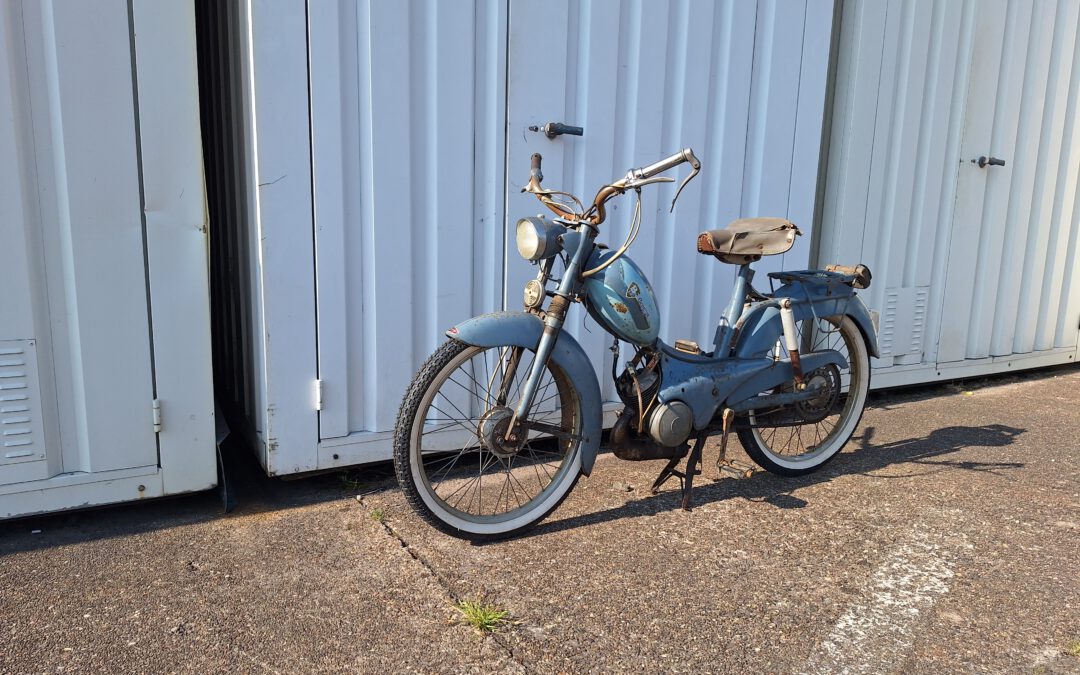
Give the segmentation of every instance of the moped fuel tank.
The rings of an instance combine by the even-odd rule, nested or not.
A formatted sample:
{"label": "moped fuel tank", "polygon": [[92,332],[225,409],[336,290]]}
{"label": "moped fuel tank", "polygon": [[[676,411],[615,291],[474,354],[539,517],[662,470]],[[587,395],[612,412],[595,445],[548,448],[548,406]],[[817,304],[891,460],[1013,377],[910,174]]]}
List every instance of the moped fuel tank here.
{"label": "moped fuel tank", "polygon": [[[638,266],[624,255],[603,270],[585,279],[584,286],[588,313],[599,323],[620,339],[641,346],[652,345],[657,340],[660,323],[660,315],[653,290],[649,282]],[[590,258],[587,268],[592,269],[608,260],[615,252],[597,250]]]}

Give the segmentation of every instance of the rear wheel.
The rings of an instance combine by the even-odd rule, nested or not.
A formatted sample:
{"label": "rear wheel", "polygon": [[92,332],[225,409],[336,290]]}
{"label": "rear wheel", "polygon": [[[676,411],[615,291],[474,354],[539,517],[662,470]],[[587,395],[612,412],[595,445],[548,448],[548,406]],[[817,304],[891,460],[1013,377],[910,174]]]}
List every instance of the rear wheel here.
{"label": "rear wheel", "polygon": [[513,413],[536,354],[532,350],[512,345],[482,348],[451,340],[438,349],[416,375],[402,403],[394,434],[394,463],[399,484],[413,508],[431,524],[452,535],[478,540],[506,537],[527,529],[549,514],[571,490],[580,474],[581,401],[569,377],[550,359],[541,379],[525,427],[514,426]]}
{"label": "rear wheel", "polygon": [[[797,476],[815,471],[837,455],[853,434],[860,420],[866,403],[870,378],[869,356],[863,336],[853,320],[846,316],[803,321],[799,324],[801,352],[836,350],[845,357],[849,366],[843,370],[831,364],[805,374],[806,383],[819,385],[822,393],[813,399],[775,408],[752,411],[737,428],[739,440],[749,456],[763,468],[780,475]],[[770,358],[788,358],[783,343],[779,341]],[[770,393],[782,393],[793,389],[788,385]]]}

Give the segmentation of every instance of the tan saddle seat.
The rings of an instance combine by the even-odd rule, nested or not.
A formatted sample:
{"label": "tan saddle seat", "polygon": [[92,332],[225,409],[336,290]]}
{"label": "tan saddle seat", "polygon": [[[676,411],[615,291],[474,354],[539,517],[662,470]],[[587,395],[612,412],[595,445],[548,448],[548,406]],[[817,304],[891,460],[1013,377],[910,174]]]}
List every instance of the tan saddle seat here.
{"label": "tan saddle seat", "polygon": [[757,261],[763,256],[782,254],[792,247],[796,236],[802,235],[795,224],[783,218],[761,217],[735,220],[723,229],[711,230],[699,234],[697,240],[697,249],[700,253],[713,255],[722,262],[741,265]]}

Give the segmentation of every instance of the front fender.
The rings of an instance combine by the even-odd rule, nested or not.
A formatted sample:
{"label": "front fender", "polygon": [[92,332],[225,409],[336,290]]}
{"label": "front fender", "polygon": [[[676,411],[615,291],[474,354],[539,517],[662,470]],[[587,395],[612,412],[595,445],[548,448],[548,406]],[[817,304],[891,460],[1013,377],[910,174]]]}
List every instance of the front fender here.
{"label": "front fender", "polygon": [[[593,366],[582,348],[571,335],[564,331],[559,334],[551,357],[569,378],[577,391],[580,400],[582,421],[580,452],[582,472],[587,476],[591,473],[600,445],[602,430],[602,402],[600,388]],[[521,312],[495,312],[472,318],[448,330],[446,336],[476,347],[490,347],[510,345],[536,350],[545,326],[537,316]]]}

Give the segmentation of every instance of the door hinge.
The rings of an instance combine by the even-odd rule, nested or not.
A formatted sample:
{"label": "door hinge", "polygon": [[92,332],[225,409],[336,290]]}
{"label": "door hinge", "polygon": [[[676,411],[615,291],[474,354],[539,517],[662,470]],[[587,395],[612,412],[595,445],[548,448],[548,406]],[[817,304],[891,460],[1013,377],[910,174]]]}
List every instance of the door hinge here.
{"label": "door hinge", "polygon": [[154,399],[152,404],[153,414],[153,427],[154,433],[160,433],[162,430],[162,422],[161,403],[159,399]]}
{"label": "door hinge", "polygon": [[316,411],[321,411],[323,408],[323,380],[317,379],[315,382],[315,407]]}

